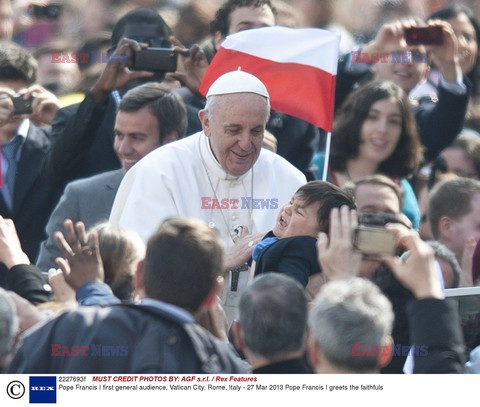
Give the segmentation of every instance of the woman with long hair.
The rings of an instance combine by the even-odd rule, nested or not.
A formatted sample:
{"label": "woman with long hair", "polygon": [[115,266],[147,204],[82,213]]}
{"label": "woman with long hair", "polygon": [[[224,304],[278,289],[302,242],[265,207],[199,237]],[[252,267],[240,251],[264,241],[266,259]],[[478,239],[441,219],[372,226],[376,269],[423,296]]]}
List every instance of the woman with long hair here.
{"label": "woman with long hair", "polygon": [[[389,177],[401,185],[404,197],[404,213],[410,218],[414,227],[418,227],[420,215],[417,202],[412,188],[407,179],[415,174],[423,157],[421,144],[419,139],[414,117],[411,111],[407,96],[400,87],[389,81],[373,81],[360,88],[351,94],[338,112],[334,122],[328,174],[327,180],[339,186],[343,186],[349,181],[354,181],[362,177],[379,173]],[[323,157],[319,156],[316,160],[317,165],[322,169]]]}

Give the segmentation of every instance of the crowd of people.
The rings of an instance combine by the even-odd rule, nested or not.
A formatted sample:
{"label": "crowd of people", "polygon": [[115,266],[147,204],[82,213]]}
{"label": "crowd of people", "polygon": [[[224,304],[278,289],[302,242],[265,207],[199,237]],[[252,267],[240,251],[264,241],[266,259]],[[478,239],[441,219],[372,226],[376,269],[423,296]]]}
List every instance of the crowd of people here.
{"label": "crowd of people", "polygon": [[[480,373],[480,308],[467,321],[477,326],[476,337],[466,345],[458,309],[444,296],[447,289],[480,286],[480,9],[475,2],[362,2],[361,21],[341,16],[343,7],[359,7],[356,0],[275,0],[65,1],[60,4],[46,1],[0,0],[0,371],[11,373],[417,373]],[[326,130],[272,108],[269,90],[256,75],[238,69],[219,76],[204,95],[198,90],[209,65],[226,37],[242,31],[276,25],[318,28],[341,32],[331,148],[325,148]],[[168,48],[178,62],[170,71],[134,67],[148,48]],[[429,26],[438,37],[433,43],[407,44],[406,31]],[[99,357],[80,358],[79,349],[86,354]],[[384,62],[371,56],[386,55]]]}

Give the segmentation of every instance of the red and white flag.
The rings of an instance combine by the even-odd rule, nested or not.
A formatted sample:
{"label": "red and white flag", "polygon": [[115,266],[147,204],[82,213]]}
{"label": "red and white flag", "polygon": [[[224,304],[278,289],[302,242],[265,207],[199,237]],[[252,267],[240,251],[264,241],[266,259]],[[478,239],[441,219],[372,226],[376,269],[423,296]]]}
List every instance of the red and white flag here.
{"label": "red and white flag", "polygon": [[295,29],[283,27],[267,27],[239,32],[227,37],[214,57],[202,81],[200,91],[204,96],[213,82],[224,73],[240,69],[257,76],[265,85],[270,95],[272,109],[300,118],[330,132],[333,120],[335,87],[340,34],[320,29]]}

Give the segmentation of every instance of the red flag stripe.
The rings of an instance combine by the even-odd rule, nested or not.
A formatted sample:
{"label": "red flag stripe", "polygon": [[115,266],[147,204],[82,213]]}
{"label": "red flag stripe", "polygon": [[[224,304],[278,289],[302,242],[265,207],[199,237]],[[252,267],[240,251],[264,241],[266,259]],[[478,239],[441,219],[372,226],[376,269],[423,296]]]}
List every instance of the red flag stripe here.
{"label": "red flag stripe", "polygon": [[256,76],[265,84],[270,95],[272,109],[300,118],[330,132],[333,119],[333,111],[336,76],[317,68],[308,65],[293,63],[282,63],[257,57],[250,54],[221,47],[215,56],[204,77],[199,91],[205,95],[213,82],[221,75],[239,68]]}

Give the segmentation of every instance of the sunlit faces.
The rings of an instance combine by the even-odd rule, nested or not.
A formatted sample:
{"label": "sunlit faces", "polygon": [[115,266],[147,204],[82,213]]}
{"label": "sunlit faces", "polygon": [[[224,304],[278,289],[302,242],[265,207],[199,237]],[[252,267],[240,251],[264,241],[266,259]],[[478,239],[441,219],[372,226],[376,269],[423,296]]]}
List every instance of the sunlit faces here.
{"label": "sunlit faces", "polygon": [[466,15],[463,13],[455,17],[447,20],[450,24],[458,40],[459,63],[463,73],[467,74],[471,72],[474,66],[478,52],[478,47],[475,29]]}
{"label": "sunlit faces", "polygon": [[266,5],[259,7],[240,7],[234,10],[230,15],[229,35],[231,34],[250,29],[271,26],[275,25],[275,17],[271,8]]}
{"label": "sunlit faces", "polygon": [[480,238],[480,192],[473,195],[471,202],[471,212],[456,220],[452,220],[450,233],[451,239],[447,242],[442,242],[445,244],[457,255],[457,258],[460,258],[465,246],[469,239],[474,238],[477,242]]}
{"label": "sunlit faces", "polygon": [[147,106],[135,112],[129,112],[119,111],[116,117],[114,130],[115,134],[114,149],[122,165],[122,169],[126,172],[143,157],[155,149],[160,146],[160,130],[158,120],[150,111]]}
{"label": "sunlit faces", "polygon": [[[406,48],[400,50],[396,49],[389,49],[390,57],[388,63],[377,63],[373,64],[372,69],[375,80],[389,80],[393,82],[403,89],[408,94],[418,83],[424,79],[427,73],[427,63],[416,60],[411,56],[420,53],[426,53],[425,47],[411,48],[404,47]],[[403,55],[407,52],[411,52],[411,55],[407,55],[404,60]],[[394,58],[393,53],[398,53],[399,58]],[[393,61],[400,61],[398,62],[391,62]]]}
{"label": "sunlit faces", "polygon": [[478,177],[473,161],[468,155],[464,149],[460,148],[453,147],[449,147],[442,151],[441,155],[444,159],[447,165],[448,170],[462,177],[466,177],[470,178],[477,179]]}
{"label": "sunlit faces", "polygon": [[317,217],[317,213],[320,207],[320,203],[318,202],[306,206],[304,201],[297,196],[294,196],[290,202],[283,206],[277,219],[277,225],[273,230],[276,236],[280,238],[284,238],[296,236],[308,236],[317,237],[319,231],[319,227]]}
{"label": "sunlit faces", "polygon": [[358,157],[360,159],[370,160],[379,164],[389,158],[394,151],[398,143],[402,129],[402,114],[397,102],[390,99],[383,99],[376,102],[371,106],[368,114],[361,128],[360,142]]}
{"label": "sunlit faces", "polygon": [[375,184],[361,184],[356,187],[355,192],[355,200],[357,207],[357,213],[371,213],[375,214],[382,213],[397,215],[401,212],[400,203],[397,195],[392,188],[385,185]]}
{"label": "sunlit faces", "polygon": [[[0,138],[2,143],[7,142],[16,135],[18,127],[23,119],[22,116],[13,116],[2,126],[0,128]],[[28,84],[21,80],[9,80],[5,81],[0,81],[0,88],[7,88],[15,92],[19,92],[19,91],[27,88]]]}
{"label": "sunlit faces", "polygon": [[241,176],[250,170],[255,163],[260,153],[266,124],[269,112],[266,98],[253,93],[239,93],[216,96],[220,99],[209,111],[201,110],[199,115],[205,134],[209,139],[213,154],[222,167],[232,176]]}

